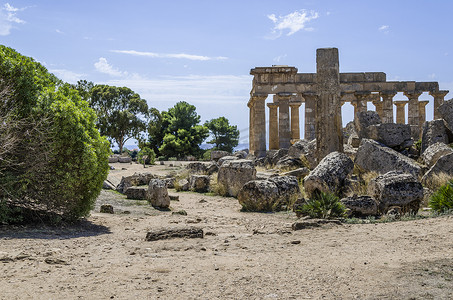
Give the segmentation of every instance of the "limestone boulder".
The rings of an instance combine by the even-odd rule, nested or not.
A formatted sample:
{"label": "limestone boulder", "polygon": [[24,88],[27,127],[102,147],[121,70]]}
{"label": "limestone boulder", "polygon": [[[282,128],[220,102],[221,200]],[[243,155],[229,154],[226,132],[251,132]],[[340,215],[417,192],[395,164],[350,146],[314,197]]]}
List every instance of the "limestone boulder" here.
{"label": "limestone boulder", "polygon": [[300,140],[296,142],[288,149],[288,155],[289,157],[298,158],[304,160],[304,162],[308,164],[308,168],[312,169],[316,167],[317,163],[316,158],[316,140],[308,141],[304,140]]}
{"label": "limestone boulder", "polygon": [[422,135],[421,154],[430,146],[436,143],[440,143],[449,144],[449,137],[450,133],[446,126],[444,119],[436,119],[438,120],[426,121],[424,124],[422,130]]}
{"label": "limestone boulder", "polygon": [[315,191],[328,192],[337,194],[343,188],[344,181],[354,168],[354,163],[346,154],[338,152],[332,152],[323,158],[318,165],[304,180],[304,187],[305,191],[309,197],[312,197]]}
{"label": "limestone boulder", "polygon": [[288,149],[283,148],[273,152],[269,151],[268,150],[267,154],[271,153],[270,157],[269,157],[271,165],[276,165],[280,160],[288,155]]}
{"label": "limestone boulder", "polygon": [[237,196],[239,191],[246,182],[256,179],[256,170],[253,161],[247,160],[230,160],[223,163],[219,169],[217,183],[225,189],[227,195],[235,197]]}
{"label": "limestone boulder", "polygon": [[411,130],[410,125],[404,124],[386,123],[382,123],[384,124],[371,125],[367,127],[366,132],[367,138],[372,139],[389,147],[394,148],[403,149],[409,147],[413,144],[413,140],[411,136]]}
{"label": "limestone boulder", "polygon": [[188,191],[190,186],[189,183],[190,182],[186,179],[180,179],[175,186],[175,189],[178,191]]}
{"label": "limestone boulder", "polygon": [[347,144],[353,147],[354,148],[358,148],[360,144],[360,140],[361,141],[357,133],[354,132],[349,136],[347,140]]}
{"label": "limestone boulder", "polygon": [[162,179],[165,183],[168,189],[169,188],[174,188],[175,186],[175,182],[177,180],[173,177],[169,177],[171,178],[166,178]]}
{"label": "limestone boulder", "polygon": [[274,208],[274,205],[278,204],[279,197],[279,193],[277,185],[273,182],[266,180],[252,180],[243,185],[237,195],[239,203],[240,203],[245,211],[271,212]]}
{"label": "limestone boulder", "polygon": [[132,162],[132,158],[129,156],[119,156],[118,158],[118,162],[121,163],[130,163]]}
{"label": "limestone boulder", "polygon": [[234,152],[234,153],[232,154],[240,159],[246,159],[246,157],[247,157],[249,153],[248,152],[248,148],[246,152],[246,150],[242,150]]}
{"label": "limestone boulder", "polygon": [[130,187],[134,186],[147,185],[149,184],[150,180],[154,179],[156,177],[151,173],[147,172],[145,173],[134,173],[134,174],[130,176],[122,177],[122,178],[119,184],[116,189],[119,193],[125,194],[126,190]]}
{"label": "limestone boulder", "polygon": [[304,167],[304,165],[301,159],[299,158],[295,158],[287,156],[286,156],[282,158],[276,163],[275,168],[281,170],[291,170],[298,169]]}
{"label": "limestone boulder", "polygon": [[423,152],[421,157],[423,161],[428,167],[432,167],[437,161],[439,158],[448,154],[453,153],[453,148],[452,148],[444,143],[440,142],[431,145]]}
{"label": "limestone boulder", "polygon": [[364,195],[362,196],[352,195],[354,196],[347,197],[340,200],[340,202],[344,204],[348,210],[348,217],[357,217],[378,216],[378,205],[375,199],[369,196]]}
{"label": "limestone boulder", "polygon": [[134,186],[127,189],[126,192],[127,199],[142,200],[146,200],[147,198],[147,187],[140,187]]}
{"label": "limestone boulder", "polygon": [[208,175],[211,175],[217,172],[218,172],[219,167],[218,167],[217,163],[209,163],[206,165],[206,169],[205,173]]}
{"label": "limestone boulder", "polygon": [[453,153],[448,153],[447,155],[441,156],[431,168],[426,172],[422,178],[422,182],[425,186],[429,187],[438,185],[440,181],[444,181],[444,179],[449,179],[453,177]]}
{"label": "limestone boulder", "polygon": [[106,180],[103,183],[103,187],[101,188],[108,190],[115,190],[115,187],[110,181]]}
{"label": "limestone boulder", "polygon": [[277,185],[278,193],[278,201],[273,206],[273,211],[278,211],[282,209],[286,209],[295,202],[298,197],[300,193],[300,189],[299,187],[297,178],[294,176],[274,176],[267,179]]}
{"label": "limestone boulder", "polygon": [[452,132],[453,132],[453,99],[449,99],[451,100],[445,101],[440,107],[439,105],[438,111],[443,119],[445,120],[447,128]]}
{"label": "limestone boulder", "polygon": [[349,121],[343,129],[343,138],[344,140],[348,140],[349,137],[353,134],[357,134],[356,131],[355,126],[353,121],[350,122]]}
{"label": "limestone boulder", "polygon": [[231,154],[229,152],[225,151],[216,150],[212,150],[211,153],[211,160],[217,161],[221,158],[225,156],[230,156]]}
{"label": "limestone boulder", "polygon": [[411,174],[417,177],[421,175],[422,171],[421,166],[417,162],[398,152],[373,140],[363,138],[356,154],[355,163],[358,167],[365,171],[372,172],[376,172],[382,174],[395,170]]}
{"label": "limestone boulder", "polygon": [[283,176],[294,176],[298,179],[301,179],[308,175],[310,172],[310,171],[307,167],[304,167],[300,168],[286,172],[281,174]]}
{"label": "limestone boulder", "polygon": [[367,111],[365,112],[360,112],[356,113],[354,120],[354,123],[357,134],[360,139],[365,138],[366,138],[367,134],[367,128],[372,125],[377,125],[382,123],[380,118],[376,111]]}
{"label": "limestone boulder", "polygon": [[109,156],[108,161],[110,163],[115,163],[119,162],[119,156],[117,155],[111,155],[113,156]]}
{"label": "limestone boulder", "polygon": [[235,156],[223,156],[225,157],[221,157],[218,161],[218,163],[217,161],[219,167],[223,165],[223,163],[227,161],[238,160],[239,158]]}
{"label": "limestone boulder", "polygon": [[191,162],[186,165],[186,168],[190,173],[195,174],[205,174],[207,169],[207,165],[205,163],[199,162]]}
{"label": "limestone boulder", "polygon": [[164,209],[169,207],[170,203],[170,199],[166,185],[164,181],[159,179],[152,179],[149,183],[147,194],[147,199],[153,207],[159,208],[163,208]]}
{"label": "limestone boulder", "polygon": [[421,202],[424,196],[424,192],[422,184],[417,179],[414,175],[396,171],[390,171],[371,180],[368,185],[368,194],[376,200],[378,204],[378,209],[380,214],[386,214],[389,208],[395,206],[400,207],[403,213],[417,213]]}
{"label": "limestone boulder", "polygon": [[193,191],[200,193],[203,193],[208,192],[210,185],[210,176],[208,175],[191,175],[189,181],[189,188],[192,192]]}

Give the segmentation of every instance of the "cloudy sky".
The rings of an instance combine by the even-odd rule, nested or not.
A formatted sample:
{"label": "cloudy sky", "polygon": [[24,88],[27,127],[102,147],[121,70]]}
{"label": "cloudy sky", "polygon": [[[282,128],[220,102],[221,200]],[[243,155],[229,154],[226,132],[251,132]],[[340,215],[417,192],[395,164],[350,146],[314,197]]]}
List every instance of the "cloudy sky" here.
{"label": "cloudy sky", "polygon": [[[453,25],[451,18],[453,1],[440,0],[422,1],[401,1],[295,0],[227,0],[191,0],[151,1],[85,0],[60,1],[54,0],[14,0],[0,1],[0,43],[13,48],[25,55],[35,58],[61,79],[71,83],[84,79],[98,83],[129,87],[140,94],[151,106],[164,110],[183,100],[195,105],[203,121],[224,115],[241,130],[241,142],[248,142],[248,103],[251,86],[250,68],[280,64],[295,66],[302,72],[315,72],[315,54],[318,47],[338,47],[340,52],[340,72],[383,71],[389,80],[438,81],[441,89],[448,89],[452,91],[445,99],[453,98]],[[352,107],[344,106],[344,123],[352,119]],[[432,118],[432,109],[427,107],[428,118]],[[423,94],[420,99],[432,100],[430,96]],[[396,99],[404,99],[403,95],[397,95]]]}

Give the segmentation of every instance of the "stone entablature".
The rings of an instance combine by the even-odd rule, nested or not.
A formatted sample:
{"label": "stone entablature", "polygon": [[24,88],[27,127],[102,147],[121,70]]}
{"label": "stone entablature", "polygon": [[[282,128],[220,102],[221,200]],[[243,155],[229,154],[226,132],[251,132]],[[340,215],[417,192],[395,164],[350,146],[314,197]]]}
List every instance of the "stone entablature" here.
{"label": "stone entablature", "polygon": [[[266,129],[265,110],[267,95],[274,94],[273,102],[267,104],[270,113],[269,128],[269,141],[270,149],[287,148],[291,143],[300,138],[299,113],[299,107],[305,103],[305,111],[304,115],[305,125],[304,139],[311,140],[317,137],[318,148],[326,148],[325,152],[319,155],[319,160],[333,150],[338,151],[342,149],[341,137],[337,142],[335,137],[341,130],[335,127],[341,126],[341,106],[348,101],[354,106],[354,113],[366,111],[368,102],[373,103],[383,123],[405,123],[405,105],[408,104],[408,122],[411,126],[414,138],[418,138],[420,128],[426,118],[425,111],[426,101],[419,101],[419,96],[424,92],[428,92],[434,99],[434,119],[439,118],[437,108],[444,102],[444,98],[448,91],[439,90],[439,82],[393,81],[386,81],[386,74],[382,72],[339,73],[338,49],[334,48],[317,49],[317,73],[298,73],[297,67],[287,66],[257,67],[251,70],[250,74],[254,76],[252,84],[251,97],[248,103],[250,110],[250,152],[259,157],[264,156],[266,152]],[[409,101],[393,101],[394,96],[400,91],[407,97]],[[393,116],[394,104],[397,109],[396,121]],[[325,143],[339,144],[331,149]],[[317,123],[327,127],[317,129]]]}

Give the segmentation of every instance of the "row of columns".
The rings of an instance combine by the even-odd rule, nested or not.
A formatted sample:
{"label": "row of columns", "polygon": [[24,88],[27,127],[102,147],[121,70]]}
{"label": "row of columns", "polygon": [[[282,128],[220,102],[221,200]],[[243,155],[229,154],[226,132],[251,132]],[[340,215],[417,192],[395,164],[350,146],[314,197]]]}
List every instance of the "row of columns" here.
{"label": "row of columns", "polygon": [[[274,103],[267,103],[269,110],[269,149],[289,148],[291,141],[300,139],[299,109],[302,103],[290,101],[292,93],[280,93],[274,96]],[[385,91],[379,93],[379,97],[383,100],[376,100],[372,101],[383,123],[393,123],[393,105],[396,105],[396,123],[405,124],[405,105],[408,104],[408,124],[413,126],[414,130],[421,128],[426,119],[426,112],[425,108],[429,101],[418,101],[421,92],[403,92],[408,99],[407,101],[393,101],[393,97],[398,93],[395,91]],[[250,129],[249,133],[250,143],[250,151],[256,155],[261,156],[265,155],[266,147],[266,125],[265,110],[267,95],[255,95],[251,97],[248,105],[250,109]],[[316,103],[317,97],[316,93],[309,92],[301,94],[305,100],[305,126],[304,137],[307,141],[315,139]],[[372,94],[369,92],[354,92],[356,100],[350,102],[354,107],[354,114],[367,111],[367,104]],[[438,111],[438,107],[444,102],[444,98],[449,91],[436,91],[429,94],[434,97],[434,119],[441,118]]]}

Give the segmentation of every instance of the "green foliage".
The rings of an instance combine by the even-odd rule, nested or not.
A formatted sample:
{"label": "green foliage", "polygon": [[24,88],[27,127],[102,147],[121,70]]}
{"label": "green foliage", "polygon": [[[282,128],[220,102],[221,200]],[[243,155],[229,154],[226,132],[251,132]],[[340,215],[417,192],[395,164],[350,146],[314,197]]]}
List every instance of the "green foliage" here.
{"label": "green foliage", "polygon": [[[138,154],[138,159],[139,163],[144,164],[154,164],[156,155],[155,154],[153,150],[147,147],[143,147]],[[144,158],[145,156],[146,158],[146,159]]]}
{"label": "green foliage", "polygon": [[198,125],[200,121],[200,117],[196,112],[195,106],[191,105],[183,101],[178,103],[167,111],[162,112],[162,126],[164,134],[162,145],[159,149],[160,153],[166,156],[172,156],[181,158],[190,155],[198,157],[203,153],[199,146],[205,140],[208,135],[208,129],[202,125]]}
{"label": "green foliage", "polygon": [[428,205],[436,212],[438,213],[442,213],[451,210],[453,210],[453,180],[442,186],[435,192],[431,195]]}
{"label": "green foliage", "polygon": [[146,139],[142,137],[139,140],[139,148],[147,147],[152,149],[156,155],[160,155],[159,149],[162,145],[165,134],[164,124],[162,115],[157,108],[150,108],[148,114],[147,135]]}
{"label": "green foliage", "polygon": [[140,98],[140,95],[134,92],[130,89],[126,87],[119,87],[104,85],[96,85],[91,89],[90,100],[90,105],[96,112],[98,117],[97,124],[101,134],[107,136],[110,141],[118,144],[119,149],[123,149],[125,142],[131,138],[139,138],[140,133],[146,129],[146,123],[140,118],[148,116],[148,106],[146,100]]}
{"label": "green foliage", "polygon": [[203,159],[205,161],[210,161],[211,159],[211,153],[213,149],[210,149],[206,150],[203,154],[202,160]]}
{"label": "green foliage", "polygon": [[[95,125],[96,115],[87,102],[82,100],[78,92],[68,84],[64,84],[51,74],[42,66],[31,59],[23,56],[11,49],[0,45],[0,84],[7,82],[11,85],[1,88],[11,88],[13,92],[2,104],[9,101],[14,104],[14,110],[2,121],[9,127],[19,125],[12,135],[18,141],[11,149],[7,149],[3,156],[7,160],[0,160],[0,200],[9,202],[9,207],[34,207],[63,215],[66,219],[75,219],[88,214],[100,192],[108,171],[109,142],[101,137]],[[0,109],[0,117],[5,117],[5,110]]]}
{"label": "green foliage", "polygon": [[422,142],[422,140],[420,139],[416,141],[414,145],[418,152],[422,151],[421,150]]}
{"label": "green foliage", "polygon": [[329,219],[345,217],[346,213],[346,207],[342,204],[337,196],[331,193],[318,192],[301,207],[298,212],[302,215],[307,215],[313,218]]}
{"label": "green foliage", "polygon": [[234,148],[238,145],[239,141],[239,131],[236,126],[230,125],[228,120],[224,117],[221,117],[205,122],[205,126],[209,129],[213,139],[207,142],[210,144],[215,144],[214,150],[221,150],[225,151],[232,152]]}

